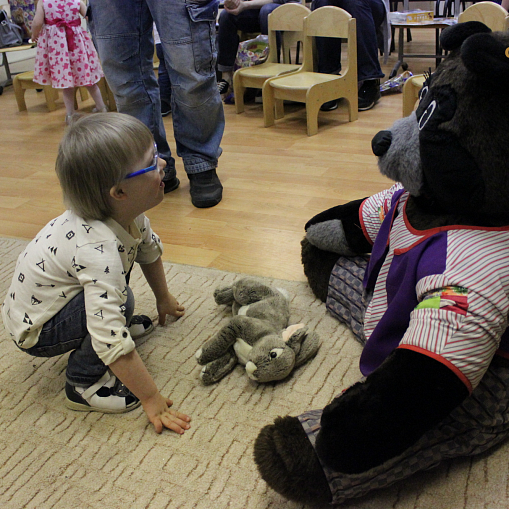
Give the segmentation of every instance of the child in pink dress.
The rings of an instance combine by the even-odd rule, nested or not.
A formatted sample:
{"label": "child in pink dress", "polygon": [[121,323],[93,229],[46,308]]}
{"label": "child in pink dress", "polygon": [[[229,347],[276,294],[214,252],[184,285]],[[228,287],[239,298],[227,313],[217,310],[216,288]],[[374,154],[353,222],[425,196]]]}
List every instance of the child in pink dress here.
{"label": "child in pink dress", "polygon": [[37,41],[37,49],[35,61],[34,82],[44,85],[50,85],[56,89],[63,89],[63,98],[66,109],[66,123],[69,123],[71,117],[74,112],[74,101],[75,87],[86,86],[95,102],[97,111],[107,111],[97,84],[103,75],[97,53],[88,34],[81,26],[80,14],[84,17],[86,13],[86,5],[79,0],[39,0],[32,25],[32,38]]}

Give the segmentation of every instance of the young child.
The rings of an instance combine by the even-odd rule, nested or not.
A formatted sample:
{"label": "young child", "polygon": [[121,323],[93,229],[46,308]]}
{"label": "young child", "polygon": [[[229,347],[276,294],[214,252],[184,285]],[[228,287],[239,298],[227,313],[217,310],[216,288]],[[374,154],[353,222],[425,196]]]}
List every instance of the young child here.
{"label": "young child", "polygon": [[88,34],[81,26],[80,14],[84,17],[86,13],[86,5],[79,0],[38,0],[36,11],[32,24],[32,38],[37,41],[37,48],[35,61],[34,82],[44,85],[50,85],[56,89],[63,89],[63,98],[66,109],[66,123],[68,124],[74,111],[74,105],[75,87],[86,86],[96,104],[95,110],[102,112],[107,111],[97,84],[103,74],[96,51]]}
{"label": "young child", "polygon": [[45,226],[19,257],[7,297],[2,307],[2,316],[6,327],[18,348],[34,356],[51,357],[71,351],[66,372],[66,405],[73,410],[119,413],[130,411],[141,404],[158,434],[165,427],[181,434],[190,427],[190,417],[170,408],[173,402],[161,395],[137,352],[128,327],[134,310],[134,297],[128,285],[128,277],[134,261],[138,262],[155,296],[160,325],[165,325],[166,315],[181,317],[185,310],[168,291],[161,258],[162,245],[143,212],[159,204],[164,198],[163,170],[167,162],[159,158],[150,130],[134,117],[117,113],[100,113],[80,118],[68,128],[60,145],[56,163],[56,170],[68,210]]}

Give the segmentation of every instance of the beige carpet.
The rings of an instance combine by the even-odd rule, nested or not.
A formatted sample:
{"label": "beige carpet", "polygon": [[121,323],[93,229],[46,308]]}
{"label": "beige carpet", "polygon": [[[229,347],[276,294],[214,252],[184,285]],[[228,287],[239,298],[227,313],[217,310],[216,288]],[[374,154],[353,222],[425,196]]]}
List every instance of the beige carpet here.
{"label": "beige carpet", "polygon": [[[304,322],[319,333],[323,342],[318,355],[286,380],[278,384],[258,385],[248,379],[240,366],[218,384],[208,387],[201,385],[194,353],[229,317],[227,310],[215,304],[211,293],[218,285],[229,284],[242,275],[189,266],[165,264],[167,278],[171,290],[186,307],[186,316],[155,331],[139,345],[139,351],[162,393],[171,397],[176,407],[192,416],[192,429],[180,436],[168,431],[158,436],[149,424],[141,408],[124,415],[73,412],[65,408],[63,389],[67,356],[48,359],[32,358],[17,350],[0,325],[0,509],[87,509],[174,509],[178,508],[221,509],[298,509],[306,506],[289,502],[268,488],[258,475],[252,457],[252,444],[260,428],[279,415],[297,414],[309,409],[323,407],[339,391],[359,376],[357,364],[361,349],[347,330],[326,314],[323,304],[316,300],[305,283],[271,280],[291,293],[292,323]],[[493,453],[480,458],[458,460],[363,498],[343,504],[346,508],[371,509],[465,509],[470,508],[505,509],[509,507],[508,481],[509,467],[508,445],[504,445]],[[0,239],[0,296],[2,303],[10,281],[17,256],[26,243],[16,240]],[[155,316],[154,299],[137,271],[131,282],[137,301],[137,312]]]}

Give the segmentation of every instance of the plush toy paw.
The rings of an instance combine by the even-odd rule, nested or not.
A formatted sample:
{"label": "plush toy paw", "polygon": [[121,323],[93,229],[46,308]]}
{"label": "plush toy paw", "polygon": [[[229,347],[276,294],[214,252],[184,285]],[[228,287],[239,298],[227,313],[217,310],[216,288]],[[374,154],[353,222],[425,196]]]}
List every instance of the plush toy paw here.
{"label": "plush toy paw", "polygon": [[317,456],[302,427],[297,417],[286,416],[276,418],[274,424],[266,426],[261,430],[255,442],[254,449],[254,458],[261,476],[271,488],[287,498],[295,501],[313,503],[329,503],[332,498],[328,483]]}
{"label": "plush toy paw", "polygon": [[[216,383],[233,370],[237,363],[237,359],[235,355],[231,354],[227,354],[207,364],[201,369],[200,378],[204,385],[210,385]],[[196,355],[198,362],[199,362],[198,354],[200,353],[201,348]]]}

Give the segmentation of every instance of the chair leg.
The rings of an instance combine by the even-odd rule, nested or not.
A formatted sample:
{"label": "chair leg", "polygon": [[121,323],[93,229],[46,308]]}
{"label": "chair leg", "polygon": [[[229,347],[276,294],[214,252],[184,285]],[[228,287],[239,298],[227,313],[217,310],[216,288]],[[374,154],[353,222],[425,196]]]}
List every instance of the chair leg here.
{"label": "chair leg", "polygon": [[308,102],[306,102],[307,131],[308,136],[312,136],[318,134],[318,115],[321,104],[316,100],[311,100]]}
{"label": "chair leg", "polygon": [[414,108],[415,104],[418,99],[420,88],[420,84],[416,84],[411,78],[403,85],[403,117],[409,116],[412,112]]}
{"label": "chair leg", "polygon": [[99,81],[98,84],[102,97],[104,104],[108,107],[109,111],[116,111],[116,107],[115,100],[113,94],[110,89],[106,80],[103,76]]}
{"label": "chair leg", "polygon": [[347,97],[349,116],[349,122],[352,122],[358,120],[358,98],[349,99]]}
{"label": "chair leg", "polygon": [[284,116],[284,101],[281,99],[275,99],[275,119],[282,119]]}
{"label": "chair leg", "polygon": [[244,106],[244,99],[245,87],[243,87],[241,81],[241,77],[235,73],[233,79],[233,84],[235,103],[235,108],[237,114],[244,112],[245,107]]}
{"label": "chair leg", "polygon": [[46,100],[46,103],[49,111],[54,111],[58,108],[57,107],[55,103],[55,98],[58,97],[58,92],[51,88],[51,86],[44,86],[43,88]]}
{"label": "chair leg", "polygon": [[81,100],[82,101],[83,101],[87,100],[89,95],[87,90],[86,87],[79,87],[80,94]]}
{"label": "chair leg", "polygon": [[109,86],[106,81],[106,87],[108,98],[108,104],[107,102],[110,111],[115,112],[113,111],[117,111],[117,108],[114,94]]}
{"label": "chair leg", "polygon": [[104,77],[102,77],[97,84],[99,88],[103,101],[107,106],[108,103],[108,98],[107,87],[106,82]]}
{"label": "chair leg", "polygon": [[28,110],[27,109],[27,108],[24,96],[25,96],[25,91],[16,76],[15,78],[14,76],[13,85],[15,96],[19,112]]}
{"label": "chair leg", "polygon": [[275,104],[274,91],[270,84],[270,79],[264,83],[262,91],[263,106],[264,122],[264,126],[267,127],[274,125],[275,121],[274,115],[275,111]]}

